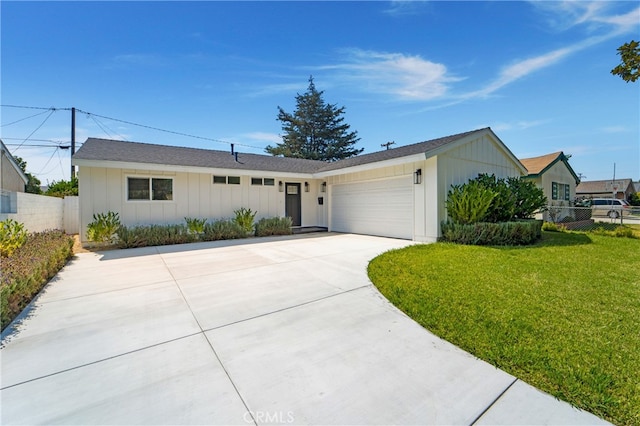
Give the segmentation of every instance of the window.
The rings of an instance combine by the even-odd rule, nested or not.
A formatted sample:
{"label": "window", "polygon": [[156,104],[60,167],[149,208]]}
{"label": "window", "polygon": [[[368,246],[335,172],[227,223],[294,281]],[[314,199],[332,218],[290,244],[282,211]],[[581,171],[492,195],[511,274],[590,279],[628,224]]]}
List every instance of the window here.
{"label": "window", "polygon": [[216,184],[232,184],[239,185],[240,183],[240,177],[238,176],[215,176],[214,174],[213,179],[213,183]]}
{"label": "window", "polygon": [[556,182],[552,182],[552,200],[561,200],[570,201],[570,185]]}
{"label": "window", "polygon": [[169,201],[173,200],[173,189],[172,191],[173,182],[173,178],[139,178],[129,177],[127,180],[127,192],[128,200],[142,200],[165,201]]}
{"label": "window", "polygon": [[262,185],[267,186],[275,186],[275,179],[271,178],[258,178],[252,177],[251,180],[251,185],[255,185],[258,186]]}

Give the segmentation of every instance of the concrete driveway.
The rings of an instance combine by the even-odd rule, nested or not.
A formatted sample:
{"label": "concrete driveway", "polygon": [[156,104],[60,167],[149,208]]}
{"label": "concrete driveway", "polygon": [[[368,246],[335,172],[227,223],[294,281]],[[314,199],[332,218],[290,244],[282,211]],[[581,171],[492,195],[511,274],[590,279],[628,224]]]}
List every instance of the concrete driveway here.
{"label": "concrete driveway", "polygon": [[1,424],[463,424],[588,424],[603,423],[600,419],[558,401],[429,333],[387,302],[370,283],[365,272],[368,261],[380,253],[412,243],[404,240],[328,233],[78,254],[51,282],[32,305],[21,324],[3,334],[1,394]]}

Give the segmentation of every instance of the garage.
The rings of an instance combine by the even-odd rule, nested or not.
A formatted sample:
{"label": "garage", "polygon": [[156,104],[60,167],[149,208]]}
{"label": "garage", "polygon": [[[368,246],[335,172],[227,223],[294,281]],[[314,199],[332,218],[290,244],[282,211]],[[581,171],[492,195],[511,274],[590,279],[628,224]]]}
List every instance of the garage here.
{"label": "garage", "polygon": [[408,239],[413,239],[413,226],[414,216],[412,175],[396,178],[331,185],[331,224],[329,228],[333,231]]}

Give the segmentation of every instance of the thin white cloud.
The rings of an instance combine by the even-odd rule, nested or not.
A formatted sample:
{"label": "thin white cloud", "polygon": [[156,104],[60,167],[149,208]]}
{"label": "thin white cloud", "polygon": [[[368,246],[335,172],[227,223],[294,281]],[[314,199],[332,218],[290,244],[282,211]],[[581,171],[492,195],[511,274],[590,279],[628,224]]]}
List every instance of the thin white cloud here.
{"label": "thin white cloud", "polygon": [[557,31],[564,31],[577,26],[586,26],[589,31],[595,31],[604,28],[608,31],[619,33],[628,32],[636,28],[640,20],[640,7],[622,14],[617,14],[613,9],[629,3],[624,2],[588,1],[574,1],[566,0],[564,1],[532,1],[531,3],[535,8],[546,16],[548,25],[553,29]]}
{"label": "thin white cloud", "polygon": [[375,93],[390,95],[397,99],[422,101],[441,98],[448,93],[450,83],[462,80],[449,74],[445,65],[424,59],[418,55],[408,55],[400,53],[393,53],[370,51],[358,49],[343,50],[344,56],[344,62],[339,64],[323,66],[322,70],[336,70],[341,71],[339,78],[361,85],[364,90]]}
{"label": "thin white cloud", "polygon": [[414,15],[422,13],[423,7],[429,3],[425,1],[409,0],[393,0],[389,2],[389,7],[384,10],[383,12],[389,15],[394,16],[399,16]]}
{"label": "thin white cloud", "polygon": [[600,130],[605,133],[623,133],[631,131],[627,127],[619,125],[617,126],[609,126],[601,128]]}
{"label": "thin white cloud", "polygon": [[266,132],[250,132],[240,136],[239,139],[249,141],[249,143],[256,142],[278,143],[282,142],[282,137],[277,134]]}
{"label": "thin white cloud", "polygon": [[[498,131],[519,130],[523,130],[539,126],[545,124],[549,122],[549,120],[535,120],[531,121],[521,120],[523,121],[509,122],[499,122],[491,124],[490,126],[494,131]],[[487,125],[483,125],[481,126],[476,126],[476,128],[487,127]]]}

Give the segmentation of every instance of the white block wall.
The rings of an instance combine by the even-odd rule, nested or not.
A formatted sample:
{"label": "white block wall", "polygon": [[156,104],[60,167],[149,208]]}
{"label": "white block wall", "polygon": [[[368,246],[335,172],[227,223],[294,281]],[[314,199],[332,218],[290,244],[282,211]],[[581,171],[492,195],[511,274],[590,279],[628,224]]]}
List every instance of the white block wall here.
{"label": "white block wall", "polygon": [[64,212],[64,202],[61,198],[17,192],[17,213],[4,214],[0,214],[0,220],[4,220],[10,218],[22,223],[29,232],[41,232],[46,230],[55,229],[64,230],[64,224],[63,220]]}

